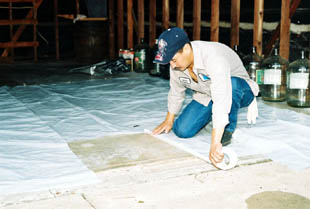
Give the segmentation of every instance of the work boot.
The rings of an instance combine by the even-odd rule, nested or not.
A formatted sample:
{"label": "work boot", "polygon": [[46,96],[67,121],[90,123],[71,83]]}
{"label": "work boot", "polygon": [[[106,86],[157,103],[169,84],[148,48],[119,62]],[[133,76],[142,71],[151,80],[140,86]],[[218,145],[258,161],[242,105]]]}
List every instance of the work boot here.
{"label": "work boot", "polygon": [[232,136],[232,132],[231,132],[224,130],[224,131],[221,141],[222,146],[226,146],[230,144],[231,142]]}

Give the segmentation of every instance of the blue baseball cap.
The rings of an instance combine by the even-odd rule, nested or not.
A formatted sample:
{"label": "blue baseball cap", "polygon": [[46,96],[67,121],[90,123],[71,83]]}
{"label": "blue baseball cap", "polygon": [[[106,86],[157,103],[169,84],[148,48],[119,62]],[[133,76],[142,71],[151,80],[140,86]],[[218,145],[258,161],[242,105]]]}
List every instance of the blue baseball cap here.
{"label": "blue baseball cap", "polygon": [[177,27],[173,27],[168,29],[162,33],[159,37],[158,42],[158,50],[154,60],[154,63],[165,64],[169,63],[170,61],[173,57],[185,44],[190,42],[186,32],[182,29]]}

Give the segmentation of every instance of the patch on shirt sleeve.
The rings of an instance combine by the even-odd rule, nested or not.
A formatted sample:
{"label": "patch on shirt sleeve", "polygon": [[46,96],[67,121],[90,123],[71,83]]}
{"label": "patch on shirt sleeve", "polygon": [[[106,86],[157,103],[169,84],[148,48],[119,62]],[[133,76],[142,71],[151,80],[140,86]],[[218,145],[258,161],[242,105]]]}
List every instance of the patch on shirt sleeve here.
{"label": "patch on shirt sleeve", "polygon": [[179,77],[181,83],[187,85],[191,83],[190,79],[186,77]]}
{"label": "patch on shirt sleeve", "polygon": [[198,75],[200,79],[204,82],[211,79],[210,78],[210,77],[207,76],[201,73],[198,74]]}

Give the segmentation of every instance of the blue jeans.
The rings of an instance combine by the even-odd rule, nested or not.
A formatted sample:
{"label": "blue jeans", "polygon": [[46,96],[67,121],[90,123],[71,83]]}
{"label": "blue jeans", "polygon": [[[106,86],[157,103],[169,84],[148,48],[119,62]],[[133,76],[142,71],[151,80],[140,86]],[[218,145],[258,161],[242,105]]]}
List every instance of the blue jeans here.
{"label": "blue jeans", "polygon": [[[212,108],[213,102],[211,100],[207,107],[194,100],[192,100],[185,108],[183,111],[175,121],[173,126],[173,130],[176,135],[181,138],[187,138],[192,137],[196,134],[211,121],[212,117]],[[234,132],[237,124],[238,110],[243,107],[247,107],[251,103],[254,98],[252,91],[249,86],[245,80],[237,77],[231,77],[232,87],[232,104],[231,109],[229,115],[229,124],[225,127],[225,131]]]}

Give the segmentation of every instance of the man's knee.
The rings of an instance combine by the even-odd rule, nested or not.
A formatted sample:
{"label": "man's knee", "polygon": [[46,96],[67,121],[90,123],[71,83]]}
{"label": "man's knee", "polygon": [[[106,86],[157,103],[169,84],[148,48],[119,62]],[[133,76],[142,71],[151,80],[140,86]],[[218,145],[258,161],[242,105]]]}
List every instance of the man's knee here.
{"label": "man's knee", "polygon": [[183,126],[182,128],[182,124],[180,127],[178,124],[174,124],[173,129],[174,132],[176,136],[180,137],[181,138],[189,138],[194,136],[196,134],[192,133],[194,132],[185,127]]}

